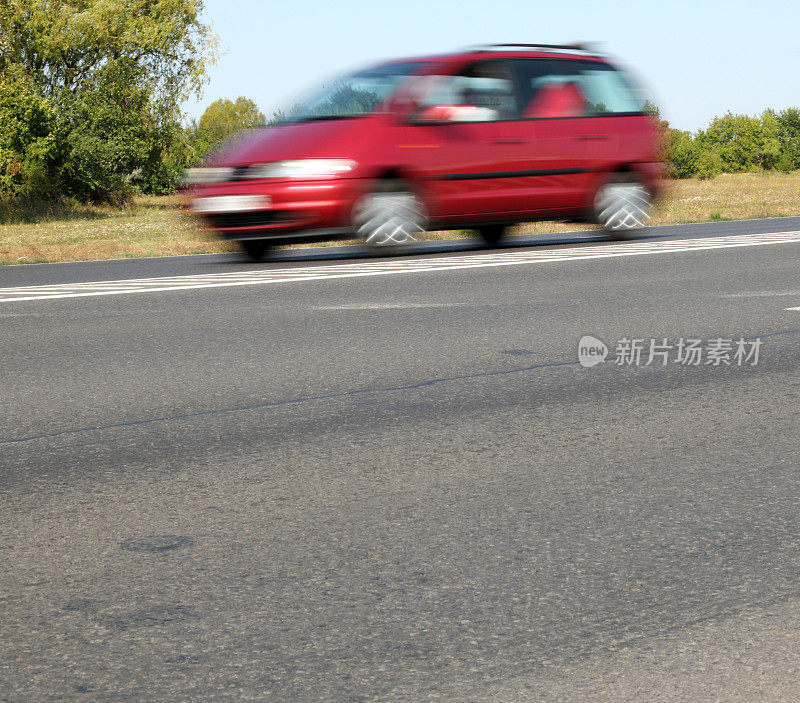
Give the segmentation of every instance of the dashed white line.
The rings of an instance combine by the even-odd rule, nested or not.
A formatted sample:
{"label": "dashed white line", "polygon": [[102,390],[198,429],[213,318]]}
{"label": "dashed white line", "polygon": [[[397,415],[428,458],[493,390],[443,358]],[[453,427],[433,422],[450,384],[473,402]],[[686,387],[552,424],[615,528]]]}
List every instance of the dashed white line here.
{"label": "dashed white line", "polygon": [[386,262],[378,261],[278,269],[260,269],[249,272],[238,271],[212,274],[20,287],[0,288],[0,303],[23,301],[160,292],[209,288],[230,287],[370,276],[391,275],[579,260],[623,257],[800,242],[800,230],[782,233],[754,234],[678,240],[663,240],[577,247],[568,249],[539,249],[522,251],[398,260]]}

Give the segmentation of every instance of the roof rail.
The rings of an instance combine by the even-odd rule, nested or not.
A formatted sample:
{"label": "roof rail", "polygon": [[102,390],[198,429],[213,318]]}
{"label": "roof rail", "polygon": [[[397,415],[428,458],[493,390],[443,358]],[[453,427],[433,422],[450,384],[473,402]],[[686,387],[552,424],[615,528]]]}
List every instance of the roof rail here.
{"label": "roof rail", "polygon": [[480,45],[473,48],[477,51],[481,51],[498,50],[514,48],[522,48],[534,50],[539,49],[549,51],[565,51],[586,53],[596,55],[600,54],[599,48],[596,44],[585,42],[570,44],[545,44],[523,43],[505,43]]}

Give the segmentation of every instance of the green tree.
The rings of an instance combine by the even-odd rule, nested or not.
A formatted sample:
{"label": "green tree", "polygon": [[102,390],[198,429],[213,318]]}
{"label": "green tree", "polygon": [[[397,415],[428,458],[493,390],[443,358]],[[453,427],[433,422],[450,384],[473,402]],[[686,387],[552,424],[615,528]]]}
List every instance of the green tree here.
{"label": "green tree", "polygon": [[202,0],[3,0],[0,10],[0,73],[13,65],[20,65],[48,97],[64,89],[77,92],[95,72],[108,63],[121,62],[138,66],[137,81],[146,83],[152,100],[169,107],[198,89],[204,82],[207,63],[214,58],[216,39],[199,18],[203,5]]}
{"label": "green tree", "polygon": [[2,0],[0,7],[0,76],[20,72],[28,77],[31,90],[52,112],[53,159],[47,165],[47,178],[52,186],[64,194],[91,201],[120,200],[138,189],[150,192],[162,192],[181,169],[177,163],[188,156],[181,126],[180,104],[203,85],[207,63],[216,57],[216,40],[200,19],[202,0]]}
{"label": "green tree", "polygon": [[786,172],[800,168],[800,108],[789,108],[776,115],[777,131],[777,137],[779,145],[779,153],[776,168]]}
{"label": "green tree", "polygon": [[263,127],[267,125],[266,118],[253,101],[244,97],[238,97],[235,102],[228,99],[219,99],[208,106],[197,123],[190,128],[189,142],[197,159],[206,155],[213,149],[232,137],[245,130]]}

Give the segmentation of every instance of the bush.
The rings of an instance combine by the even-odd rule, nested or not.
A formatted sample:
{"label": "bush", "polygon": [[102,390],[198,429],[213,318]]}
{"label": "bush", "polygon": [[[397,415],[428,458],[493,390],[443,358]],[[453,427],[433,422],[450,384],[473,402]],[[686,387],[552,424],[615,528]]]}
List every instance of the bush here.
{"label": "bush", "polygon": [[696,174],[699,160],[701,154],[700,149],[690,132],[670,128],[668,143],[665,158],[671,167],[672,175],[678,178],[687,178]]}
{"label": "bush", "polygon": [[724,116],[714,118],[708,128],[698,134],[697,139],[704,153],[710,154],[707,163],[720,161],[725,172],[739,172],[756,170],[760,155],[761,127],[758,119],[728,113]]}
{"label": "bush", "polygon": [[105,202],[120,204],[137,192],[161,194],[172,192],[187,159],[186,139],[176,115],[162,114],[154,103],[148,89],[141,85],[136,74],[142,70],[131,62],[117,62],[103,67],[76,95],[63,90],[58,100],[59,112],[58,122],[59,144],[62,150],[59,177],[64,192],[84,202]]}
{"label": "bush", "polygon": [[721,154],[717,151],[713,149],[700,150],[696,164],[694,175],[702,179],[708,179],[724,173],[724,160]]}
{"label": "bush", "polygon": [[52,178],[52,168],[55,157],[55,114],[50,101],[38,95],[32,81],[22,71],[11,69],[0,81],[0,194],[27,197],[49,196],[57,189]]}

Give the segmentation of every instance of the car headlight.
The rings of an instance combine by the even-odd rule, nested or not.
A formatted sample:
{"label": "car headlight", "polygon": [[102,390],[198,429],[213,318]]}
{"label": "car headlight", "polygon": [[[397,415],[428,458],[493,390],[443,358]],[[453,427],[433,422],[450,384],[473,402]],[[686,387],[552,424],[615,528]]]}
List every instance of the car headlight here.
{"label": "car headlight", "polygon": [[328,178],[351,171],[357,165],[354,161],[343,159],[303,159],[251,165],[245,173],[244,177],[253,179],[274,178],[296,178],[309,179]]}
{"label": "car headlight", "polygon": [[192,185],[218,183],[233,180],[234,169],[230,167],[199,167],[189,169],[184,172],[181,178],[182,185]]}

